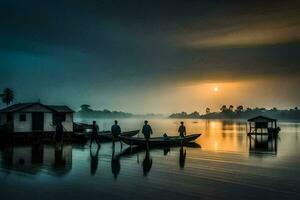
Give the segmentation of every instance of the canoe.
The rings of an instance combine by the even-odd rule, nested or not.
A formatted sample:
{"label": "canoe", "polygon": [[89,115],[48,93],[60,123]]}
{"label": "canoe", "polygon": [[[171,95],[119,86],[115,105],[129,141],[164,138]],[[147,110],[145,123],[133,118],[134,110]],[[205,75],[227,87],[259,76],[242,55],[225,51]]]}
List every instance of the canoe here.
{"label": "canoe", "polygon": [[[149,143],[150,147],[161,146],[170,146],[186,144],[193,141],[202,135],[200,134],[192,134],[184,137],[176,136],[168,136],[167,138],[161,137],[153,137],[149,139]],[[120,135],[119,137],[121,141],[129,145],[144,146],[145,146],[146,142],[145,138],[137,137],[129,137]]]}
{"label": "canoe", "polygon": [[[112,133],[109,131],[107,132],[101,133],[101,131],[98,135],[98,136],[101,142],[102,141],[112,141],[113,137]],[[125,137],[129,137],[129,138],[134,136],[138,134],[140,130],[136,130],[132,131],[129,131],[121,133],[122,134],[118,137],[124,136]]]}

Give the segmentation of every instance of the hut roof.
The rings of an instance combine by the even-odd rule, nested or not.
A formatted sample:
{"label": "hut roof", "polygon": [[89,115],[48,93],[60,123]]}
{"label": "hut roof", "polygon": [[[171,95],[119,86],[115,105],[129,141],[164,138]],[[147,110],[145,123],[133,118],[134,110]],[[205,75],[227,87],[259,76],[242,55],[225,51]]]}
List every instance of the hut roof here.
{"label": "hut roof", "polygon": [[263,116],[262,117],[261,115],[247,120],[249,122],[274,122],[278,120],[275,119]]}
{"label": "hut roof", "polygon": [[67,106],[63,105],[44,105],[40,103],[36,102],[34,103],[20,103],[12,105],[6,108],[0,110],[0,113],[11,113],[19,111],[32,106],[35,105],[39,105],[48,109],[54,112],[59,112],[70,113],[75,112]]}

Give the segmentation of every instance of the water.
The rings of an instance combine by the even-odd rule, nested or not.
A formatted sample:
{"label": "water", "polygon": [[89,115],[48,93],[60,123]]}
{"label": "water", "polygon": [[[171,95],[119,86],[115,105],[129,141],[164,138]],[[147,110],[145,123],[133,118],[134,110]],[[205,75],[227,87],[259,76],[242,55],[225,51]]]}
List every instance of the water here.
{"label": "water", "polygon": [[[300,199],[300,123],[286,122],[278,123],[281,128],[280,137],[276,140],[269,140],[265,137],[256,140],[246,137],[246,127],[244,121],[194,120],[185,120],[188,133],[204,133],[196,142],[200,147],[176,147],[169,149],[152,149],[148,155],[143,151],[120,156],[121,150],[120,144],[116,144],[114,153],[110,143],[102,144],[97,156],[97,148],[95,144],[90,151],[88,145],[64,145],[62,149],[49,145],[19,146],[2,146],[0,153],[0,199],[81,199],[93,198],[110,199]],[[149,120],[156,135],[160,135],[166,132],[170,135],[176,135],[177,130],[180,120],[165,119],[161,120]],[[124,130],[139,129],[142,125],[142,120],[134,119],[118,120]],[[113,120],[97,120],[101,130],[108,129]],[[88,123],[89,119],[76,119]],[[124,144],[122,151],[126,149]]]}

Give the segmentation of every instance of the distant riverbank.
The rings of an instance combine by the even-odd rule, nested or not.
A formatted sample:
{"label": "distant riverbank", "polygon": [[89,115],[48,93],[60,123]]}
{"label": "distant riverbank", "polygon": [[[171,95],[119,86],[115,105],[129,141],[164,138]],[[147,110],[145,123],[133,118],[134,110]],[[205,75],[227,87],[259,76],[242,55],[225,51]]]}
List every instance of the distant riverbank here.
{"label": "distant riverbank", "polygon": [[110,118],[114,119],[121,118],[160,118],[165,117],[164,115],[160,114],[155,114],[151,113],[147,114],[136,114],[119,111],[111,111],[107,109],[99,110],[95,110],[91,109],[89,105],[85,104],[81,106],[81,110],[75,113],[75,117],[78,118]]}
{"label": "distant riverbank", "polygon": [[233,107],[226,108],[224,105],[220,110],[220,112],[211,112],[207,108],[207,113],[202,115],[197,112],[197,111],[190,113],[184,112],[171,114],[168,118],[183,119],[248,119],[257,116],[261,115],[266,116],[272,118],[283,120],[300,120],[300,111],[297,107],[293,109],[285,110],[279,110],[275,108],[271,109],[259,108],[253,108],[255,109],[248,108],[244,110],[242,107],[238,107],[238,108],[234,110]]}

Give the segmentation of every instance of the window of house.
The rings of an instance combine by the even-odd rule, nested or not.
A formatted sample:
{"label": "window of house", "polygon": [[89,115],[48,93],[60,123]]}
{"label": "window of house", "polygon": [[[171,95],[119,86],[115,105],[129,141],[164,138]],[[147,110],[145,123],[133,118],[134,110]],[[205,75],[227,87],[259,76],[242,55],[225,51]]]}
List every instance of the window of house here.
{"label": "window of house", "polygon": [[26,114],[20,114],[19,118],[21,122],[22,121],[26,121]]}

